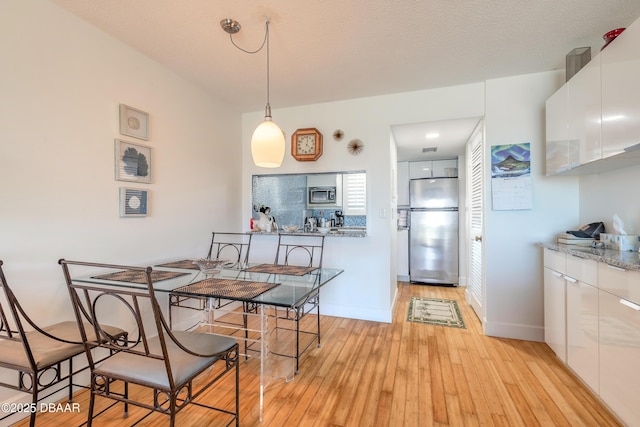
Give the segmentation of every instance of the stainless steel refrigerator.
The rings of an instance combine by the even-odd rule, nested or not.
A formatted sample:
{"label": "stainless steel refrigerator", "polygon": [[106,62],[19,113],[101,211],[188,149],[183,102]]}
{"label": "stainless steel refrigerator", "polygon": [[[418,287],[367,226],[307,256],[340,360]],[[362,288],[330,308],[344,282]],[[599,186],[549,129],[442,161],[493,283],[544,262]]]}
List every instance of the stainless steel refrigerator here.
{"label": "stainless steel refrigerator", "polygon": [[458,282],[458,178],[425,178],[410,180],[410,218],[409,241],[409,273],[411,282],[456,286]]}

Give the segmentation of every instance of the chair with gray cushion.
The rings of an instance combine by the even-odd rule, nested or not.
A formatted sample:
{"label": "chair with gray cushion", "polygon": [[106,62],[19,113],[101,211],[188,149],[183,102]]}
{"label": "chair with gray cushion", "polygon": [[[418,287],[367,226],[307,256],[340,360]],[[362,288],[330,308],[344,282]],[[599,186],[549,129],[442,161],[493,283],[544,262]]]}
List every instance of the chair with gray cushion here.
{"label": "chair with gray cushion", "polygon": [[[0,262],[0,286],[4,292],[0,292],[0,367],[18,372],[17,382],[0,381],[1,386],[32,395],[30,408],[38,408],[39,401],[67,388],[69,402],[73,400],[73,388],[86,386],[72,383],[74,375],[88,368],[85,357],[85,347],[76,321],[65,321],[46,326],[38,326],[26,313],[8,284]],[[125,334],[123,330],[105,325],[105,331],[115,338],[122,338]],[[30,426],[35,426],[36,412],[30,410]],[[74,368],[73,361],[77,358],[82,360],[77,360],[78,367]],[[7,412],[0,420],[12,415]],[[94,342],[96,336],[91,336]]]}
{"label": "chair with gray cushion", "polygon": [[[92,426],[96,396],[138,406],[149,410],[146,417],[155,411],[168,415],[172,427],[176,422],[176,414],[192,403],[218,412],[207,416],[207,422],[217,425],[239,424],[239,391],[238,346],[233,338],[219,336],[196,332],[172,331],[167,324],[155,295],[151,275],[152,267],[138,267],[60,260],[78,322],[86,313],[94,325],[91,329],[80,327],[91,371],[91,393],[87,426]],[[73,280],[70,270],[86,268],[137,272],[144,275],[146,284],[133,288],[125,288],[103,284],[94,284]],[[216,383],[225,381],[224,390],[230,390],[231,381],[235,381],[234,408],[221,408],[205,404],[198,397]],[[128,341],[114,339],[102,326],[103,322],[113,323],[119,321],[131,325]],[[89,349],[97,345],[114,353],[99,363],[95,362]],[[128,384],[135,384],[152,392],[145,400],[145,393],[139,393],[140,400],[134,401],[128,393]],[[235,370],[235,379],[225,374]],[[226,402],[230,399],[219,399]]]}

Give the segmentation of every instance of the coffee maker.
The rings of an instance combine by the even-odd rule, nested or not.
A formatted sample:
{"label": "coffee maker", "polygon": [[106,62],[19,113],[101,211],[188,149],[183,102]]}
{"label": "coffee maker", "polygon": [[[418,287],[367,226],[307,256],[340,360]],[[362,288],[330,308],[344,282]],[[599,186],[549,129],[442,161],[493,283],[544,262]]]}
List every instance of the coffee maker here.
{"label": "coffee maker", "polygon": [[339,211],[335,211],[335,226],[338,227],[344,227],[344,216],[342,210],[337,210]]}

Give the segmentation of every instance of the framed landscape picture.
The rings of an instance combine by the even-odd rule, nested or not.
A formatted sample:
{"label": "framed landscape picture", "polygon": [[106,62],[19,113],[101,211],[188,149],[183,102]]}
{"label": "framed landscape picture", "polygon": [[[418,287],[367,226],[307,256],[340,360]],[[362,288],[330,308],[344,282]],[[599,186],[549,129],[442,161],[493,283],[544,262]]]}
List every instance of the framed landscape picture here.
{"label": "framed landscape picture", "polygon": [[143,189],[120,187],[120,217],[142,217],[147,216],[148,212],[149,199],[148,196],[148,190]]}
{"label": "framed landscape picture", "polygon": [[146,146],[140,145],[117,139],[115,141],[115,179],[121,181],[126,181],[142,183],[151,183],[151,148]]}
{"label": "framed landscape picture", "polygon": [[148,113],[120,103],[120,132],[121,134],[145,140],[148,140],[149,121],[149,117]]}

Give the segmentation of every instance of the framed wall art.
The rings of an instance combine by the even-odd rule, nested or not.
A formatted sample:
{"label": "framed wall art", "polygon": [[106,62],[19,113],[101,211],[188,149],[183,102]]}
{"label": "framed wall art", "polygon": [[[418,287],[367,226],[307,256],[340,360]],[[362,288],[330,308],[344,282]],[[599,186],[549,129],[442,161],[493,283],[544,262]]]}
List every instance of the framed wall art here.
{"label": "framed wall art", "polygon": [[149,117],[148,113],[120,103],[120,132],[121,134],[144,140],[148,140],[149,121]]}
{"label": "framed wall art", "polygon": [[115,139],[115,179],[121,181],[128,181],[142,183],[151,183],[151,147],[136,144],[122,140]]}
{"label": "framed wall art", "polygon": [[148,196],[148,190],[133,188],[120,187],[120,217],[142,217],[147,216],[148,212],[149,199]]}

